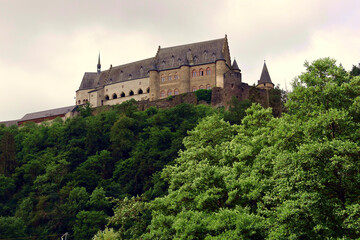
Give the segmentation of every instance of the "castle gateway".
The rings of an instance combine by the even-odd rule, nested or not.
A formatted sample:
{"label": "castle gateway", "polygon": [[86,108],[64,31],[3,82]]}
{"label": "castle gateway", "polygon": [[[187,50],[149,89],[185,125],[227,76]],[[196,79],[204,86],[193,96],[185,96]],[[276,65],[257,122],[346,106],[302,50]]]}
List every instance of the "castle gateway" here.
{"label": "castle gateway", "polygon": [[[86,72],[79,88],[76,92],[76,104],[80,105],[90,101],[91,106],[95,107],[118,104],[130,99],[141,100],[148,100],[152,101],[201,89],[211,89],[215,87],[221,88],[225,91],[235,90],[240,97],[239,99],[245,99],[249,86],[241,81],[241,72],[235,59],[231,65],[230,53],[226,34],[224,38],[172,47],[164,48],[159,47],[154,57],[127,64],[114,67],[110,66],[109,70],[101,71],[100,55],[98,61],[97,72]],[[268,71],[264,62],[264,67],[257,88],[270,89],[275,86],[271,81]]]}

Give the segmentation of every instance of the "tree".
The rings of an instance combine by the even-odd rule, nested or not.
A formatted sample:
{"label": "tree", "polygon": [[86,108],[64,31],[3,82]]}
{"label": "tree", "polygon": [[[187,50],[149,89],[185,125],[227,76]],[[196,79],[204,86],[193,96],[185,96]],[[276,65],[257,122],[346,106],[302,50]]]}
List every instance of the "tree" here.
{"label": "tree", "polygon": [[7,130],[2,137],[0,143],[0,173],[5,175],[6,176],[10,176],[14,171],[17,165],[16,156],[16,149],[14,136],[9,132]]}

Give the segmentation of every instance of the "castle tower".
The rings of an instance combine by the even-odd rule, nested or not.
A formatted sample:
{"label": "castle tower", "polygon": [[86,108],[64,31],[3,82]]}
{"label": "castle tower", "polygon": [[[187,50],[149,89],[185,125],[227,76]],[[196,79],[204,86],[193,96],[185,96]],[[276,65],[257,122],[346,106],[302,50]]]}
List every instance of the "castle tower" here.
{"label": "castle tower", "polygon": [[184,60],[181,66],[180,67],[180,78],[181,82],[180,83],[180,93],[185,93],[190,92],[190,67],[188,59],[186,55],[184,56]]}
{"label": "castle tower", "polygon": [[275,88],[274,87],[274,85],[271,80],[266,64],[265,60],[264,59],[264,63],[260,79],[259,81],[258,79],[258,83],[256,87],[262,89],[267,89],[267,90]]}
{"label": "castle tower", "polygon": [[97,69],[97,73],[100,74],[101,72],[101,67],[100,58],[100,54],[99,52],[98,60]]}
{"label": "castle tower", "polygon": [[159,99],[160,95],[160,81],[159,72],[156,65],[156,61],[154,60],[152,68],[149,71],[149,86],[150,90],[149,97],[151,101]]}

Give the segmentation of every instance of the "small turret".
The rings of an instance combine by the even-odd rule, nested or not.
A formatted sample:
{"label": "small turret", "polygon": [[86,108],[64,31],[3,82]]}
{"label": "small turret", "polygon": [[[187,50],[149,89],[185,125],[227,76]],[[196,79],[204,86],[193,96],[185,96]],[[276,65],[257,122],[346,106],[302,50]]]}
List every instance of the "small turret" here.
{"label": "small turret", "polygon": [[100,54],[99,52],[98,60],[97,69],[97,73],[100,74],[101,72],[101,67],[100,58]]}
{"label": "small turret", "polygon": [[258,80],[257,88],[264,89],[273,89],[274,87],[274,85],[271,80],[266,64],[265,60],[264,59],[264,63],[261,75],[260,80]]}
{"label": "small turret", "polygon": [[239,68],[237,63],[235,58],[232,65],[232,70],[236,72],[241,72],[240,68]]}

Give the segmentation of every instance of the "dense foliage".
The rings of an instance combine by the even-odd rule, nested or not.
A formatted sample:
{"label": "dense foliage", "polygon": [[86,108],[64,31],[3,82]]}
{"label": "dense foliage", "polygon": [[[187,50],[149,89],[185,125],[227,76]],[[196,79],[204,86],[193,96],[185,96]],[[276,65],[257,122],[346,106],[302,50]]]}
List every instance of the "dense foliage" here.
{"label": "dense foliage", "polygon": [[[292,92],[287,96],[286,113],[277,118],[278,112],[247,101],[239,102],[234,99],[229,110],[215,109],[202,105],[195,106],[182,104],[170,109],[159,110],[154,108],[139,112],[133,102],[127,102],[91,117],[92,109],[87,105],[80,111],[82,115],[64,122],[57,120],[50,125],[29,124],[21,128],[0,126],[0,237],[40,236],[36,239],[57,239],[66,232],[70,232],[70,239],[301,239],[360,239],[360,77],[346,71],[333,60],[327,58],[304,64],[308,70],[295,79]],[[279,100],[275,93],[269,100],[270,104]]]}

